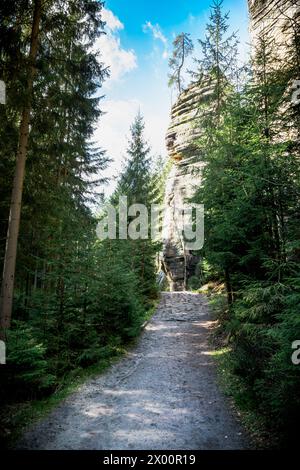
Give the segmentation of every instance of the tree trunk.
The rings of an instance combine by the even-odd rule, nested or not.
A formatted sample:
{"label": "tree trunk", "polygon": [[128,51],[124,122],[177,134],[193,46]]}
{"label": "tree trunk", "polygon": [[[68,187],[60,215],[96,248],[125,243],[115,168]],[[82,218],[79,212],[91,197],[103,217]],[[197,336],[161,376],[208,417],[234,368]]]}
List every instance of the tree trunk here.
{"label": "tree trunk", "polygon": [[229,270],[227,267],[224,271],[225,282],[227,294],[227,297],[228,305],[231,306],[233,302],[234,298],[233,299],[233,294],[231,282]]}
{"label": "tree trunk", "polygon": [[38,48],[38,41],[41,12],[41,0],[35,0],[31,35],[30,50],[28,59],[29,63],[29,67],[27,83],[27,100],[22,113],[19,134],[19,141],[16,159],[16,165],[12,192],[5,253],[1,291],[0,306],[0,338],[5,339],[6,335],[6,330],[10,327],[13,297],[14,284],[18,237],[19,232],[23,185],[28,142],[33,83],[35,72],[35,64]]}

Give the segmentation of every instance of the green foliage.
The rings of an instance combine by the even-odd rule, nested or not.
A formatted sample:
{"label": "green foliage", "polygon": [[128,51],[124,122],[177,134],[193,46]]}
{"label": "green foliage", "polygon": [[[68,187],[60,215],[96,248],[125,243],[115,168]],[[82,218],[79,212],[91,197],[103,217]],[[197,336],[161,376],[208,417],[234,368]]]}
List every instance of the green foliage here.
{"label": "green foliage", "polygon": [[28,393],[32,396],[51,391],[55,381],[55,376],[49,372],[48,364],[46,358],[46,349],[43,343],[38,340],[34,328],[21,321],[15,321],[12,329],[9,333],[7,341],[7,365],[1,372],[3,383],[1,390],[1,396],[3,400],[7,401],[6,392],[15,397],[16,394],[19,398],[25,397]]}
{"label": "green foliage", "polygon": [[[99,36],[103,34],[102,2],[63,0],[58,9],[56,2],[45,2],[41,22],[40,43],[36,74],[34,82],[29,145],[23,199],[15,285],[14,320],[8,339],[8,365],[4,373],[1,368],[1,397],[4,403],[40,397],[54,391],[71,375],[82,369],[106,361],[139,332],[148,310],[157,294],[155,272],[155,256],[158,246],[146,241],[96,241],[96,220],[91,211],[91,204],[99,203],[96,187],[105,182],[102,173],[109,161],[104,151],[96,147],[92,141],[93,132],[101,115],[99,90],[110,72],[102,65],[101,57],[92,47]],[[28,65],[26,61],[29,40],[28,19],[32,14],[32,2],[14,2],[0,6],[0,77],[7,83],[7,104],[0,109],[2,147],[0,153],[0,265],[3,260],[10,196],[18,135],[18,126],[24,102],[24,86]],[[129,161],[119,186],[130,202],[151,203],[154,198],[154,186],[148,147],[143,138],[144,124],[140,115],[132,127],[132,139],[128,149]]]}
{"label": "green foliage", "polygon": [[[283,445],[292,445],[295,439],[294,432],[300,417],[300,368],[292,363],[292,343],[300,338],[299,303],[299,227],[300,199],[299,142],[295,137],[299,129],[299,108],[291,106],[287,88],[289,81],[297,75],[298,60],[287,63],[285,68],[278,68],[278,57],[271,41],[261,36],[253,61],[253,76],[249,76],[242,89],[235,86],[234,75],[227,73],[225,65],[238,76],[239,72],[231,53],[236,46],[234,35],[227,37],[228,19],[221,11],[221,2],[215,2],[205,41],[201,41],[204,56],[199,62],[200,70],[210,74],[214,84],[214,98],[216,103],[198,124],[204,131],[199,143],[199,160],[206,162],[201,185],[194,196],[194,202],[205,204],[205,245],[202,253],[211,272],[204,275],[224,282],[228,296],[226,314],[223,306],[217,306],[220,310],[220,320],[232,346],[231,361],[232,370],[242,385],[245,406],[257,414],[266,427],[274,432]],[[294,43],[290,45],[290,55],[299,59],[296,37]],[[227,55],[222,54],[222,49],[229,51]]]}
{"label": "green foliage", "polygon": [[144,138],[144,130],[145,126],[143,118],[139,111],[130,128],[131,136],[128,144],[127,153],[127,157],[124,170],[121,175],[115,194],[111,197],[113,202],[118,202],[117,198],[120,194],[128,197],[128,206],[135,203],[140,204],[144,204],[148,206],[153,202],[153,191],[151,175],[151,167],[150,148]]}
{"label": "green foliage", "polygon": [[300,323],[298,310],[300,290],[299,277],[296,279],[288,278],[285,285],[280,283],[262,286],[258,283],[242,290],[242,299],[236,302],[231,313],[230,330],[234,337],[234,352],[233,357],[235,373],[241,377],[246,385],[251,396],[253,404],[267,424],[270,419],[277,433],[282,433],[282,444],[287,445],[292,443],[299,418],[299,406],[300,374],[298,366],[293,364],[291,358],[293,341],[300,336]]}
{"label": "green foliage", "polygon": [[[122,173],[116,190],[111,198],[111,203],[115,205],[118,212],[119,196],[127,196],[128,207],[133,204],[143,204],[147,209],[149,215],[151,212],[151,204],[160,202],[159,188],[161,181],[158,175],[158,171],[153,171],[152,159],[149,155],[151,150],[144,138],[144,123],[143,118],[139,112],[131,126],[131,136],[128,147],[126,164],[123,173]],[[118,246],[115,247],[117,259],[121,256],[126,261],[128,269],[134,274],[137,280],[137,288],[146,306],[150,302],[157,296],[156,272],[155,257],[161,245],[151,239],[151,221],[149,217],[147,230],[148,239],[140,238],[133,240],[129,239],[121,243],[118,240]],[[134,220],[136,216],[130,216],[128,219],[128,224]]]}
{"label": "green foliage", "polygon": [[188,281],[188,289],[191,290],[197,290],[200,286],[200,280],[198,276],[194,275],[195,276],[191,276]]}
{"label": "green foliage", "polygon": [[228,33],[229,25],[229,13],[224,14],[222,8],[223,0],[214,0],[211,7],[209,22],[206,27],[206,32],[205,39],[198,39],[202,53],[200,58],[195,58],[194,61],[198,68],[194,71],[190,71],[192,78],[200,84],[203,80],[208,80],[209,84],[212,89],[214,99],[210,104],[206,118],[210,123],[213,128],[213,122],[218,124],[220,117],[221,109],[231,87],[231,83],[236,81],[239,75],[239,71],[237,66],[238,50],[238,41],[236,33]]}
{"label": "green foliage", "polygon": [[174,48],[172,56],[169,60],[169,66],[171,70],[169,77],[169,87],[176,85],[179,95],[183,89],[183,85],[182,70],[184,66],[186,58],[191,54],[194,48],[192,41],[189,34],[185,33],[180,33],[182,34],[177,35],[173,43],[173,48]]}

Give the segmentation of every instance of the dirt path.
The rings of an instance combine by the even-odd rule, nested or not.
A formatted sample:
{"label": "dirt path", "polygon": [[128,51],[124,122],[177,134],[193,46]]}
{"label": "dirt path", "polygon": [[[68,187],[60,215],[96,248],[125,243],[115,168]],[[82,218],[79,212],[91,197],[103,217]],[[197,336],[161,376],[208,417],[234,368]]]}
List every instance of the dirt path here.
{"label": "dirt path", "polygon": [[159,450],[178,449],[244,449],[248,447],[248,440],[241,427],[232,413],[229,403],[221,393],[217,384],[215,368],[207,341],[210,322],[205,298],[191,293],[164,293],[156,314],[146,328],[136,348],[103,375],[88,382],[66,400],[45,419],[25,434],[17,448],[44,449],[133,449],[155,449]]}

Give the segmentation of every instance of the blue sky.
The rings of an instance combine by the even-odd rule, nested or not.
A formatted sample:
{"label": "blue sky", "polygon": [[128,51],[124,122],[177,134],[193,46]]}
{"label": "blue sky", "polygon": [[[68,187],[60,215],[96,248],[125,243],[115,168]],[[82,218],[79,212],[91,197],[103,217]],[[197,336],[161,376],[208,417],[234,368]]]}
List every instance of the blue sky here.
{"label": "blue sky", "polygon": [[[202,38],[205,33],[205,26],[209,17],[211,0],[128,0],[106,0],[103,17],[107,24],[106,29],[107,35],[98,40],[94,47],[102,52],[102,61],[111,68],[111,76],[105,83],[101,92],[106,94],[101,107],[106,113],[100,120],[95,136],[98,143],[114,161],[106,172],[107,176],[112,177],[112,182],[104,190],[107,195],[112,192],[125,155],[130,125],[139,108],[145,118],[146,136],[152,148],[153,155],[166,155],[164,139],[169,120],[171,106],[176,98],[168,87],[168,59],[172,50],[172,42],[176,35],[182,32],[190,33],[195,45],[195,56],[199,55],[196,38]],[[240,48],[241,58],[245,58],[248,50],[248,13],[246,0],[224,0],[224,11],[230,11],[231,30],[238,30],[241,41]]]}

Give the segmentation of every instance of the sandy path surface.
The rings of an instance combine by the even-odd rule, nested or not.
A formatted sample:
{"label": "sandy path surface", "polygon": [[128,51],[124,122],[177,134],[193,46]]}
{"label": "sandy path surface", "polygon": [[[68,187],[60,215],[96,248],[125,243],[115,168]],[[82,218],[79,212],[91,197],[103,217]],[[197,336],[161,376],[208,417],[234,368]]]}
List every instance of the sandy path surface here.
{"label": "sandy path surface", "polygon": [[229,403],[221,392],[217,383],[215,367],[207,340],[209,328],[211,324],[205,297],[189,293],[164,293],[156,313],[145,329],[136,347],[126,356],[101,376],[89,381],[67,399],[46,418],[26,433],[18,445],[18,449],[121,449],[183,450],[196,449],[244,449],[249,447],[248,439],[233,413]]}

